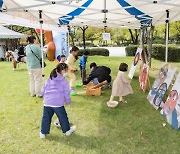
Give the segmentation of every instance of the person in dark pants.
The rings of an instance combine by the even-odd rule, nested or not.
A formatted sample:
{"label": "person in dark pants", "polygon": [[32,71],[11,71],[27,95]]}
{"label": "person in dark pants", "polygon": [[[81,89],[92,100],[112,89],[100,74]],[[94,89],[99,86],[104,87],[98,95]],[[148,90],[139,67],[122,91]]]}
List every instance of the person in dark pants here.
{"label": "person in dark pants", "polygon": [[44,86],[42,90],[42,94],[44,101],[44,105],[42,121],[41,125],[40,138],[45,138],[45,134],[46,135],[50,133],[50,127],[52,118],[54,114],[55,113],[59,119],[62,130],[62,132],[66,134],[66,136],[69,136],[75,131],[76,127],[77,126],[74,126],[70,127],[70,126],[66,111],[64,107],[64,101],[70,108],[70,89],[67,81],[64,77],[65,73],[66,73],[68,68],[67,64],[63,63],[61,63],[57,65],[57,66],[51,73],[49,78],[44,85]]}
{"label": "person in dark pants", "polygon": [[80,59],[79,64],[80,70],[82,81],[83,82],[85,80],[86,76],[86,64],[89,53],[88,51],[85,51]]}
{"label": "person in dark pants", "polygon": [[19,48],[17,61],[19,62],[23,61],[21,60],[24,56],[25,58],[24,46],[22,44]]}
{"label": "person in dark pants", "polygon": [[111,69],[109,67],[103,66],[97,66],[95,62],[91,63],[90,66],[91,72],[87,78],[83,83],[83,85],[87,85],[91,80],[95,85],[101,84],[99,85],[107,84],[110,89],[111,87],[111,75],[110,77]]}

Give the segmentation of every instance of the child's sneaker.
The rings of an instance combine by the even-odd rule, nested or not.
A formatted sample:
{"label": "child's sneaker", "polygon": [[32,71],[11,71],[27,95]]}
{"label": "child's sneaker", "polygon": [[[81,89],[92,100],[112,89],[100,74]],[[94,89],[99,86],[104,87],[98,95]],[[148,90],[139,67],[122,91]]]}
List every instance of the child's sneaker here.
{"label": "child's sneaker", "polygon": [[45,134],[42,134],[40,131],[40,139],[44,139],[45,138]]}
{"label": "child's sneaker", "polygon": [[70,126],[70,130],[66,132],[66,136],[70,136],[76,129],[76,126],[72,126],[71,128]]}

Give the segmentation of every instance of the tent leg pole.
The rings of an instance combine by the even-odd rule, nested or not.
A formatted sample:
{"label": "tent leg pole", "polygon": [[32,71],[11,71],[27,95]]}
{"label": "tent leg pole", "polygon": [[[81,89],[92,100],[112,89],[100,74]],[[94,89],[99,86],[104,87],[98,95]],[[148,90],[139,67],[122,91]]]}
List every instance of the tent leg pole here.
{"label": "tent leg pole", "polygon": [[169,23],[167,21],[166,26],[166,50],[165,59],[165,63],[169,62],[168,61],[168,37],[169,33],[168,35],[169,29],[168,31],[169,27]]}
{"label": "tent leg pole", "polygon": [[[68,50],[67,48],[68,51],[70,47],[70,34],[68,30],[67,35],[67,40],[68,48],[67,46]],[[69,55],[69,51],[67,54],[67,58]],[[73,45],[74,47],[74,44]]]}
{"label": "tent leg pole", "polygon": [[166,10],[167,14],[166,27],[166,48],[165,59],[165,63],[169,62],[168,61],[168,43],[169,29],[169,19],[168,21],[169,16],[169,12],[170,11]]}
{"label": "tent leg pole", "polygon": [[143,49],[143,33],[141,28],[140,31],[140,48]]}
{"label": "tent leg pole", "polygon": [[45,77],[44,70],[44,58],[43,45],[43,40],[42,27],[43,23],[42,16],[42,10],[39,10],[39,16],[40,30],[40,38],[41,46],[41,50],[42,64],[42,70],[43,84],[44,82],[44,75]]}

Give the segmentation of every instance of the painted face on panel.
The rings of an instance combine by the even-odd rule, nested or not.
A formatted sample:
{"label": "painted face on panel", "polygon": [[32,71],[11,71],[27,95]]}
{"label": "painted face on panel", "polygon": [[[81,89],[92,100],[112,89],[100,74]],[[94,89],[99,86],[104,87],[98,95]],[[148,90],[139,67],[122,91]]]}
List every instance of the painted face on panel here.
{"label": "painted face on panel", "polygon": [[164,82],[167,77],[168,69],[168,64],[165,64],[161,69],[158,75],[158,77],[155,82],[153,86],[155,90],[156,89],[160,86],[158,85],[160,85]]}
{"label": "painted face on panel", "polygon": [[178,97],[178,92],[176,90],[172,90],[170,93],[168,98],[163,108],[164,113],[167,115],[171,114],[175,108],[177,103]]}
{"label": "painted face on panel", "polygon": [[161,85],[158,90],[155,96],[153,101],[154,105],[159,106],[160,106],[161,103],[167,89],[167,85],[168,84],[165,83],[161,84]]}

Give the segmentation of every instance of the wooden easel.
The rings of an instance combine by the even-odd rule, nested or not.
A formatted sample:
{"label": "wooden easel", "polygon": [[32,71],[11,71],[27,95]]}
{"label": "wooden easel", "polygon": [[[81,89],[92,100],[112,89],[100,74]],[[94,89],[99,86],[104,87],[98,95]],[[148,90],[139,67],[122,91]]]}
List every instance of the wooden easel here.
{"label": "wooden easel", "polygon": [[149,91],[151,88],[149,76],[149,72],[147,78],[147,79],[145,87],[143,91],[145,94],[147,87]]}

